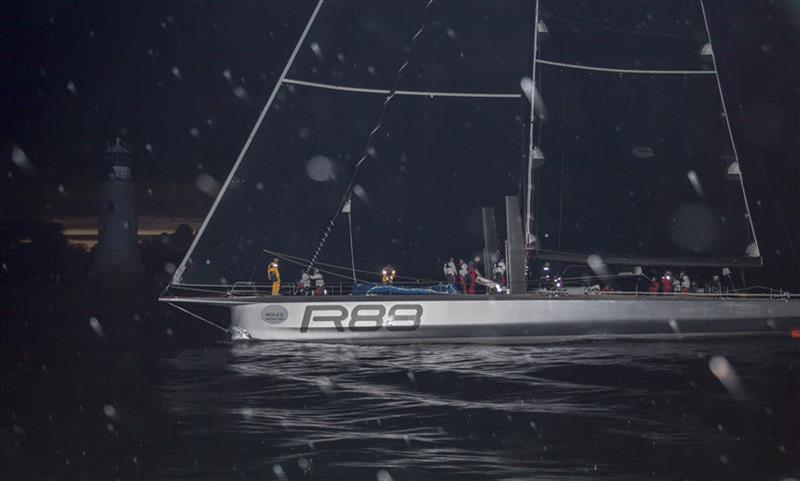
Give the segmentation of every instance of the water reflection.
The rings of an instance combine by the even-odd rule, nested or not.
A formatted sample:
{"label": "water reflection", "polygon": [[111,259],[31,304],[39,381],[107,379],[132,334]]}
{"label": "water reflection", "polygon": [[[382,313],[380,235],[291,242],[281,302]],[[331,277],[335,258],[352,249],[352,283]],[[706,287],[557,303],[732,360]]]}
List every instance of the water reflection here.
{"label": "water reflection", "polygon": [[[227,344],[214,349],[187,351],[162,361],[166,378],[159,388],[168,409],[181,420],[178,445],[184,447],[171,455],[181,457],[188,441],[206,458],[228,460],[229,467],[218,466],[218,476],[234,467],[243,473],[273,471],[279,478],[376,479],[382,471],[393,479],[582,479],[586,474],[605,479],[641,479],[642,475],[743,479],[767,472],[781,473],[792,464],[785,446],[798,446],[797,407],[791,404],[792,383],[797,386],[798,345],[783,340],[767,339],[755,341],[610,342],[529,346],[360,346],[277,343]],[[723,353],[755,398],[737,402],[709,369],[709,359]],[[192,473],[215,477],[214,464],[206,460]]]}

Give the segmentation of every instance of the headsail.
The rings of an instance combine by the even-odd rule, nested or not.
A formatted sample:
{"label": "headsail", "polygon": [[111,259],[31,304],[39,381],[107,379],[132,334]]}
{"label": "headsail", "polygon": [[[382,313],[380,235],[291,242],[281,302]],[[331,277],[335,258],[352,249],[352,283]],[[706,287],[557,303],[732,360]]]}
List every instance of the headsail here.
{"label": "headsail", "polygon": [[[355,180],[351,201],[353,232],[359,266],[375,268],[389,261],[404,273],[432,267],[422,274],[438,274],[439,256],[482,248],[480,207],[502,204],[505,194],[516,192],[523,173],[518,154],[522,104],[519,81],[530,64],[526,44],[518,39],[529,37],[531,5],[508,0],[483,3],[433,2],[428,20],[369,153],[369,157]],[[403,63],[410,40],[418,29],[428,2],[319,2],[277,87],[187,257],[173,279],[173,284],[230,284],[237,281],[263,278],[263,248],[311,257],[332,213],[338,213],[362,151],[393,85],[394,75]],[[321,261],[350,266],[349,229],[345,221],[327,233]]]}

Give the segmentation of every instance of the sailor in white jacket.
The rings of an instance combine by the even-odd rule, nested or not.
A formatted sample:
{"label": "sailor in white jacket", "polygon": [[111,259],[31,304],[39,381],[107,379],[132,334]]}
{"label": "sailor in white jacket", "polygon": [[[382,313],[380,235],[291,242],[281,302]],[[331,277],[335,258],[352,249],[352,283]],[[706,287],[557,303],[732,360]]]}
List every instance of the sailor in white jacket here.
{"label": "sailor in white jacket", "polygon": [[452,257],[444,264],[443,269],[444,276],[448,283],[455,285],[456,281],[456,276],[457,272],[454,260]]}

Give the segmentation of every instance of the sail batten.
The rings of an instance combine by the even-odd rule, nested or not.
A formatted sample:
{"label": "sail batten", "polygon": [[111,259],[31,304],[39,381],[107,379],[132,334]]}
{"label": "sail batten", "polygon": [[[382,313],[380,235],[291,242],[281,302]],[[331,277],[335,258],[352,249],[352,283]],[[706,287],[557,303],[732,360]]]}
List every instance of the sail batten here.
{"label": "sail batten", "polygon": [[764,264],[762,257],[661,257],[629,256],[614,254],[565,252],[543,249],[538,249],[535,254],[536,258],[543,261],[560,262],[579,264],[586,264],[589,256],[599,256],[605,265],[620,266],[678,267],[760,267]]}
{"label": "sail batten", "polygon": [[542,59],[537,59],[535,63],[554,66],[577,69],[604,72],[630,74],[657,75],[717,75],[716,70],[670,70],[658,69],[654,70],[642,69],[626,69],[610,67],[602,67],[560,62]]}
{"label": "sail batten", "polygon": [[[522,94],[518,93],[464,92],[436,91],[410,90],[396,90],[393,95],[410,96],[437,97],[487,98],[512,99],[519,99]],[[284,83],[289,84],[306,86],[346,92],[362,93],[384,95],[388,95],[393,92],[388,89],[380,89],[357,87],[316,82],[307,81],[295,79],[284,79]]]}

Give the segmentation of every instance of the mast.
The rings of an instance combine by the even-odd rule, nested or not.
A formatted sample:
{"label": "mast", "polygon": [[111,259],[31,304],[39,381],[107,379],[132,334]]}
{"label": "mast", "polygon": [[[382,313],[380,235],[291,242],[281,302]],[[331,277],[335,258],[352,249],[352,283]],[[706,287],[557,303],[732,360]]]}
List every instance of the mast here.
{"label": "mast", "polygon": [[536,89],[536,77],[537,55],[538,50],[539,0],[534,0],[534,22],[533,27],[534,35],[532,59],[532,70],[530,100],[531,106],[530,110],[529,123],[528,164],[526,197],[525,204],[525,247],[529,248],[533,247],[533,236],[532,232],[533,214],[532,204],[533,184],[533,168],[534,136],[535,107]]}
{"label": "mast", "polygon": [[194,238],[193,241],[179,266],[176,270],[171,281],[172,285],[181,284],[182,275],[191,256],[199,240],[202,236],[207,226],[232,180],[262,123],[279,89],[283,85],[284,80],[310,29],[322,5],[324,0],[318,0],[317,4],[308,21],[276,84],[269,97],[259,117],[235,163],[204,221]]}

